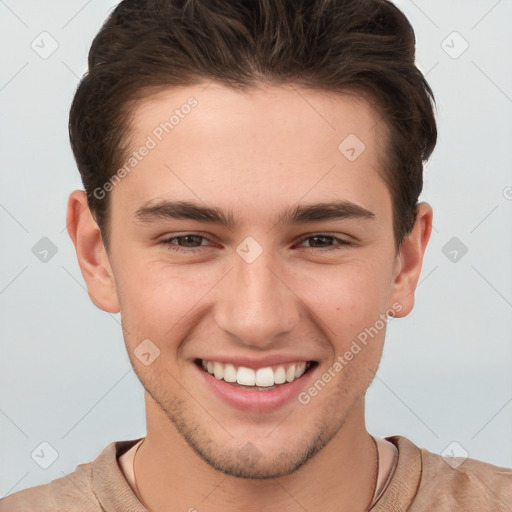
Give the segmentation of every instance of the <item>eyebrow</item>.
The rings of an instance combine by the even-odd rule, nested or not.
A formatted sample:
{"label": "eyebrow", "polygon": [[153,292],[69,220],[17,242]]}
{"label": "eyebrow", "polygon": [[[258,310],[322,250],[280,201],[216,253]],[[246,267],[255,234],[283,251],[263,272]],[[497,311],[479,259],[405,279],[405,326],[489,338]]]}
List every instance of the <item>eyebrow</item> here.
{"label": "eyebrow", "polygon": [[[150,205],[153,201],[143,204],[134,214],[136,220],[143,222],[150,222],[169,219],[186,219],[201,222],[218,224],[226,227],[231,230],[237,229],[238,225],[231,210],[225,211],[216,207],[212,207],[187,201],[178,201],[164,200]],[[345,200],[309,204],[299,204],[295,207],[285,209],[277,218],[277,224],[303,224],[321,221],[327,221],[358,218],[363,219],[375,219],[375,214],[369,210],[355,203]]]}

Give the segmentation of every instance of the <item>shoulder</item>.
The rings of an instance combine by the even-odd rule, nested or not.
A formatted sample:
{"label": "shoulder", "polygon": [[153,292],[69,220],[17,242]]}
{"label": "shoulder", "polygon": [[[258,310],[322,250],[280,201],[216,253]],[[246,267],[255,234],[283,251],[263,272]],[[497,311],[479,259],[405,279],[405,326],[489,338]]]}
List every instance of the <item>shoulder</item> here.
{"label": "shoulder", "polygon": [[94,461],[78,465],[75,471],[69,474],[45,484],[32,487],[14,493],[0,500],[0,512],[68,512],[72,510],[76,512],[102,512],[102,494],[106,490],[102,487],[116,487],[121,477],[121,473],[116,461],[117,454],[124,452],[135,441],[119,441],[111,443],[105,447]]}
{"label": "shoulder", "polygon": [[0,512],[51,512],[70,510],[71,505],[74,510],[102,511],[99,503],[92,489],[91,463],[79,465],[74,472],[45,484],[32,487],[14,493],[0,500]]}
{"label": "shoulder", "polygon": [[421,477],[411,511],[430,510],[470,511],[509,512],[512,501],[512,469],[498,466],[471,458],[457,457],[443,457],[424,448],[419,449],[421,456]]}

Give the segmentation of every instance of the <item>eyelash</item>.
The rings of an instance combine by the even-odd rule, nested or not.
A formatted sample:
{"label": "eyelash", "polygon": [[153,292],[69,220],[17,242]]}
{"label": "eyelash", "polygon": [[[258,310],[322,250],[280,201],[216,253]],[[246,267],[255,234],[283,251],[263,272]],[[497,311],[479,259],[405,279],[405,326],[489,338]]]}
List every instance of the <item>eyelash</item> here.
{"label": "eyelash", "polygon": [[[301,243],[310,239],[319,237],[331,239],[338,242],[337,246],[321,249],[323,248],[305,248],[310,251],[318,253],[319,252],[323,253],[340,250],[346,247],[350,247],[354,245],[354,243],[341,239],[333,235],[326,233],[316,233],[316,234],[307,236],[299,241]],[[172,244],[173,241],[178,239],[185,238],[188,236],[195,236],[212,242],[209,238],[201,234],[195,233],[186,233],[181,235],[176,235],[162,240],[158,243],[167,247],[167,249],[173,252],[178,253],[190,254],[201,248],[201,246],[194,248],[182,248],[176,245]]]}

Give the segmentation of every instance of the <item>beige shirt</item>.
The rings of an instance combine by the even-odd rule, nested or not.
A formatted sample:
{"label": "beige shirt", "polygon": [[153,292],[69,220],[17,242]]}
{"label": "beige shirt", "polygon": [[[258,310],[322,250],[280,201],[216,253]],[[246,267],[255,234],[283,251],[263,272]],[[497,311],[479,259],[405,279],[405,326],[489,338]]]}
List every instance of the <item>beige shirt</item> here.
{"label": "beige shirt", "polygon": [[[512,512],[512,469],[500,467],[470,458],[457,465],[455,459],[447,461],[441,456],[419,447],[406,438],[398,435],[384,438],[397,448],[398,456],[394,470],[390,472],[388,483],[382,481],[386,476],[384,470],[378,484],[381,494],[371,510],[377,512]],[[140,439],[109,443],[93,462],[80,464],[73,473],[45,484],[20,491],[0,500],[0,512],[147,512],[134,493],[129,482],[133,477],[128,468],[126,477],[120,465],[130,468],[130,457],[119,458],[141,440]],[[386,465],[391,460],[387,457]]]}

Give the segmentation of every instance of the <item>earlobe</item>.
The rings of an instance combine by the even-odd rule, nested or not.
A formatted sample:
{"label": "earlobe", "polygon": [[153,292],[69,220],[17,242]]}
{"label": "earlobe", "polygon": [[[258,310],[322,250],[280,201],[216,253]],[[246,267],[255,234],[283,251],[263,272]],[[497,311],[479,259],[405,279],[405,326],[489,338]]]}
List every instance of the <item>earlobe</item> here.
{"label": "earlobe", "polygon": [[403,240],[400,250],[398,265],[399,269],[395,277],[393,285],[392,303],[397,302],[402,306],[401,310],[394,316],[399,317],[407,316],[412,310],[414,306],[415,292],[421,271],[425,251],[431,234],[432,227],[433,212],[431,206],[427,203],[423,202],[418,204],[416,220],[412,230]]}
{"label": "earlobe", "polygon": [[101,310],[112,313],[118,313],[120,310],[113,272],[104,245],[100,230],[89,209],[85,192],[81,190],[75,190],[70,195],[68,199],[66,221],[68,232],[75,248],[79,265],[84,279],[86,283],[89,296],[93,303]]}

